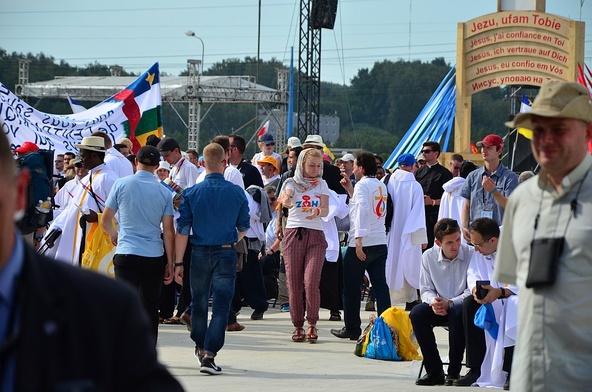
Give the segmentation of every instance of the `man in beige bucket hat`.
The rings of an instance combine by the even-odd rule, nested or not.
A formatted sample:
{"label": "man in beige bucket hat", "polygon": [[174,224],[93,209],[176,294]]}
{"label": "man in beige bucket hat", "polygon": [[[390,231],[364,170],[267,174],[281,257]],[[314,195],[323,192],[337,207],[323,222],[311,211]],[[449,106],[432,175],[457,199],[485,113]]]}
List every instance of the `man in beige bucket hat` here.
{"label": "man in beige bucket hat", "polygon": [[540,174],[533,180],[522,183],[509,198],[504,217],[494,276],[497,281],[518,285],[520,296],[517,326],[505,321],[506,334],[513,328],[517,333],[515,352],[510,381],[512,391],[550,390],[575,391],[592,385],[592,373],[588,370],[592,359],[592,246],[592,178],[590,172],[592,161],[587,146],[592,137],[592,101],[585,87],[576,83],[560,82],[546,82],[541,87],[530,112],[518,114],[508,125],[512,127],[524,127],[533,130],[532,151],[541,168]]}

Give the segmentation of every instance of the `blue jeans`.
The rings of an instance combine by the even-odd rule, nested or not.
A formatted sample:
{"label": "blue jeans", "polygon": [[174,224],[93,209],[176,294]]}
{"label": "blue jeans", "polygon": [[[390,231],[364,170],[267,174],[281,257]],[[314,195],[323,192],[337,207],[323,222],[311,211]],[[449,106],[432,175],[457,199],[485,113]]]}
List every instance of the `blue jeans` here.
{"label": "blue jeans", "polygon": [[377,303],[377,310],[379,315],[391,306],[389,290],[385,276],[385,266],[387,254],[387,245],[377,245],[362,248],[366,256],[366,261],[362,262],[358,258],[355,251],[355,247],[348,247],[345,256],[343,264],[343,294],[344,316],[345,327],[347,331],[358,335],[361,334],[360,303],[361,299],[361,288],[363,280],[364,272],[367,271]]}
{"label": "blue jeans", "polygon": [[[225,332],[227,321],[235,286],[237,260],[235,247],[209,246],[193,246],[191,261],[190,277],[192,300],[192,308],[191,319],[192,323],[191,338],[195,343],[198,349],[204,349],[206,354],[215,356],[224,344]],[[211,291],[213,296],[212,311],[212,316],[208,327],[208,302]]]}

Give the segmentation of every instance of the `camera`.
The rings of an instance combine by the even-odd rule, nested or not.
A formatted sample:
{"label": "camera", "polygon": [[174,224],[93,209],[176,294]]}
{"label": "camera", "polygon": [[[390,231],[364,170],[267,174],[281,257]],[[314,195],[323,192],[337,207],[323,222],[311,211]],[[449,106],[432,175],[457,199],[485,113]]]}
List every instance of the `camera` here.
{"label": "camera", "polygon": [[490,285],[490,281],[488,280],[478,280],[480,281],[476,281],[476,294],[478,299],[482,300],[488,294],[488,290],[482,287],[482,286],[486,285]]}

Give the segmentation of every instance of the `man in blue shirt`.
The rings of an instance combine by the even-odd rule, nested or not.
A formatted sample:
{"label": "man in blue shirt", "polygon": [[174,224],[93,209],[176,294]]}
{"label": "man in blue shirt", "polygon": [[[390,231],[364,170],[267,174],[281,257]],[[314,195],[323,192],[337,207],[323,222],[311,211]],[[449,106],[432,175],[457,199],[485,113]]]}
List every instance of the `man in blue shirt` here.
{"label": "man in blue shirt", "polygon": [[[223,175],[226,164],[225,152],[223,147],[216,143],[211,143],[205,147],[203,152],[206,169],[206,177],[203,181],[184,191],[179,209],[180,216],[177,220],[177,232],[175,240],[176,255],[183,255],[192,229],[190,241],[192,248],[190,275],[192,301],[191,324],[191,337],[195,344],[195,355],[201,363],[200,372],[210,374],[220,374],[223,370],[215,364],[214,358],[223,345],[226,327],[235,285],[237,261],[234,244],[245,235],[250,226],[248,202],[243,189],[225,180]],[[212,307],[212,317],[208,327],[208,302],[211,292],[213,296]],[[183,262],[175,262],[175,277],[183,274]]]}
{"label": "man in blue shirt", "polygon": [[[160,302],[162,283],[168,284],[172,281],[174,242],[173,207],[171,193],[155,179],[153,174],[160,161],[160,152],[154,146],[145,146],[139,149],[136,159],[137,171],[133,176],[122,177],[115,182],[106,201],[106,207],[101,218],[101,225],[109,235],[113,244],[117,246],[116,253],[113,260],[115,277],[128,282],[137,288],[150,319],[155,342],[158,334],[158,307]],[[113,226],[112,221],[116,212],[119,212],[119,233]],[[165,265],[163,242],[160,235],[163,234],[167,260]]]}
{"label": "man in blue shirt", "polygon": [[518,185],[518,176],[501,163],[501,157],[503,150],[503,140],[499,135],[489,134],[481,141],[476,143],[481,152],[484,162],[484,166],[472,172],[467,176],[466,181],[461,191],[461,196],[467,199],[462,213],[462,225],[464,238],[470,243],[470,233],[468,229],[471,222],[478,218],[491,218],[501,227],[502,219],[507,200],[510,194]]}

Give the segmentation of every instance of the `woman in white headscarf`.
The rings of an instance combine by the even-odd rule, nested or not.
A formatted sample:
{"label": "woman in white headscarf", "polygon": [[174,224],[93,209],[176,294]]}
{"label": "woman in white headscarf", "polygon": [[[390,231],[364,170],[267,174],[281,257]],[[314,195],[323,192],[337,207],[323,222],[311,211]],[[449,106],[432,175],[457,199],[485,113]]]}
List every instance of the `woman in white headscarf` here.
{"label": "woman in white headscarf", "polygon": [[[320,281],[327,245],[320,218],[327,216],[328,212],[329,189],[322,177],[323,162],[321,152],[315,149],[306,149],[299,155],[294,177],[287,179],[282,188],[279,200],[282,206],[289,209],[285,232],[281,232],[281,220],[277,225],[278,237],[282,239],[282,249],[285,262],[291,319],[295,329],[292,337],[293,341],[300,342],[307,340],[314,343],[318,338],[316,324],[319,318],[320,298]],[[305,310],[303,295],[305,295],[307,328],[306,335],[304,330]]]}

